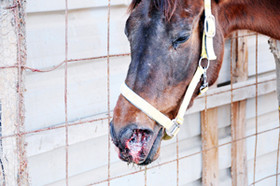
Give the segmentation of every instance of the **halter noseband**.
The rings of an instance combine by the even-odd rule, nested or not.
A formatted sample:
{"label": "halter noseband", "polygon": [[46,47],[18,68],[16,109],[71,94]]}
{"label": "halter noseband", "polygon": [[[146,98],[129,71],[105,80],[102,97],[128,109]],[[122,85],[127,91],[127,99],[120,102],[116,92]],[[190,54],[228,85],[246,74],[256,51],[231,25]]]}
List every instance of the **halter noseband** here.
{"label": "halter noseband", "polygon": [[[159,124],[163,126],[166,130],[165,129],[166,134],[165,139],[170,139],[175,136],[176,136],[180,129],[180,125],[182,125],[184,120],[184,115],[187,108],[192,97],[194,91],[196,87],[200,81],[202,74],[203,76],[203,84],[200,88],[200,93],[205,93],[208,89],[208,85],[206,73],[210,63],[210,60],[215,60],[216,58],[215,51],[214,53],[213,38],[216,33],[215,17],[211,14],[211,0],[204,0],[205,18],[204,24],[204,28],[202,42],[202,46],[201,57],[199,61],[198,67],[194,75],[184,96],[184,98],[177,115],[175,119],[172,120],[158,110],[128,87],[125,83],[122,84],[121,89],[121,94],[131,103]],[[202,67],[201,63],[203,59],[207,59],[207,67]]]}

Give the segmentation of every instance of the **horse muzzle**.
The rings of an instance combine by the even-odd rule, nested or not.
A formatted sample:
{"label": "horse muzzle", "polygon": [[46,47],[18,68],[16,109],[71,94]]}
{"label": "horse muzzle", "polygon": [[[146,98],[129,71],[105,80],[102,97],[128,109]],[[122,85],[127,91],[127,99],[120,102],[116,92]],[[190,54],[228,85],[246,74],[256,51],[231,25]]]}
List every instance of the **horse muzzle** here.
{"label": "horse muzzle", "polygon": [[146,165],[157,159],[159,152],[160,143],[163,135],[163,129],[161,128],[154,131],[150,129],[138,128],[136,124],[131,124],[123,128],[117,133],[116,132],[112,121],[110,124],[110,131],[113,143],[115,144],[118,150],[119,156],[120,159],[129,163],[134,163],[138,165]]}

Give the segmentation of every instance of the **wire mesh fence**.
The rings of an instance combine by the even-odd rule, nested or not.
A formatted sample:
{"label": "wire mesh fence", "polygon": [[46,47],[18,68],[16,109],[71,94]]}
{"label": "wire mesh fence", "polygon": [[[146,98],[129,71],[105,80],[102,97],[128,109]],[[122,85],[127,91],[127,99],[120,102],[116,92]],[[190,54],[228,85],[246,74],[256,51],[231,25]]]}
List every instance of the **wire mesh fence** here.
{"label": "wire mesh fence", "polygon": [[[108,55],[71,59],[69,57],[69,15],[68,0],[65,0],[65,9],[64,16],[65,27],[64,60],[60,63],[48,69],[43,69],[31,67],[26,65],[25,24],[24,19],[25,1],[17,0],[9,2],[6,7],[1,7],[1,19],[6,18],[3,16],[5,12],[9,12],[14,16],[13,21],[15,28],[17,48],[17,63],[12,65],[2,66],[1,64],[0,70],[15,69],[17,80],[16,93],[17,91],[17,111],[16,128],[13,133],[6,133],[1,135],[0,140],[16,138],[16,146],[18,158],[18,162],[17,167],[19,176],[16,181],[20,185],[24,183],[24,180],[32,181],[27,172],[28,168],[28,163],[26,156],[24,137],[28,135],[39,135],[47,131],[54,131],[58,129],[63,129],[65,137],[64,144],[65,151],[63,160],[65,160],[64,175],[65,173],[64,185],[72,185],[69,180],[70,174],[70,163],[69,157],[71,153],[69,149],[71,138],[68,131],[77,126],[94,125],[99,122],[105,123],[109,130],[109,124],[112,118],[111,89],[111,80],[110,74],[112,70],[110,67],[111,59],[130,55],[129,53],[117,54],[111,54],[111,32],[110,28],[111,12],[111,1],[108,0],[107,9],[107,35],[106,39],[107,47],[106,51]],[[227,101],[230,105],[230,124],[234,123],[234,119],[236,114],[235,106],[236,98],[235,93],[246,88],[251,88],[255,89],[254,96],[255,94],[255,131],[242,137],[238,136],[232,137],[230,141],[216,143],[212,146],[201,144],[202,148],[183,155],[179,152],[183,147],[178,136],[176,137],[175,148],[175,156],[167,161],[161,161],[156,164],[139,168],[126,173],[112,174],[111,155],[111,145],[110,132],[107,132],[107,165],[106,178],[95,182],[89,182],[88,185],[100,185],[104,184],[109,185],[117,179],[127,177],[141,173],[143,176],[143,185],[149,185],[149,174],[154,175],[151,172],[167,165],[175,165],[176,185],[180,185],[180,180],[183,176],[181,162],[191,157],[206,154],[215,150],[217,151],[222,148],[228,145],[239,144],[239,142],[245,142],[249,139],[254,139],[253,178],[248,184],[253,185],[263,182],[274,177],[278,186],[279,148],[279,143],[278,141],[276,168],[275,173],[261,178],[256,177],[258,166],[258,153],[260,136],[276,131],[280,132],[280,127],[276,126],[266,129],[259,129],[259,102],[258,102],[260,86],[266,86],[270,82],[275,82],[276,78],[261,79],[258,75],[259,65],[258,59],[261,52],[258,48],[259,34],[249,32],[241,35],[235,34],[227,39],[230,43],[230,86],[217,91],[213,90],[197,99],[204,101],[204,124],[208,125],[209,119],[207,115],[212,108],[208,108],[209,104],[213,96],[231,95]],[[62,68],[64,71],[64,88],[63,92],[64,112],[64,123],[59,125],[52,125],[38,129],[26,131],[24,128],[24,77],[25,72],[32,73],[49,73]],[[106,85],[106,94],[107,106],[107,113],[99,117],[74,121],[69,121],[69,101],[71,101],[68,94],[69,84],[69,64],[94,62],[101,59],[106,59]],[[233,82],[237,82],[236,77],[234,63],[236,59],[236,50],[235,42],[241,38],[255,37],[255,73],[254,80],[247,81],[236,86]],[[202,182],[206,184],[205,178],[209,170],[205,169],[205,163],[203,166]],[[231,172],[232,180],[232,184],[236,186],[234,174],[232,168]],[[1,161],[0,174],[2,169],[2,175],[5,175],[4,166]],[[2,111],[0,106],[0,126],[6,124],[1,122]],[[7,176],[0,176],[4,181]],[[235,131],[231,130],[231,136]]]}

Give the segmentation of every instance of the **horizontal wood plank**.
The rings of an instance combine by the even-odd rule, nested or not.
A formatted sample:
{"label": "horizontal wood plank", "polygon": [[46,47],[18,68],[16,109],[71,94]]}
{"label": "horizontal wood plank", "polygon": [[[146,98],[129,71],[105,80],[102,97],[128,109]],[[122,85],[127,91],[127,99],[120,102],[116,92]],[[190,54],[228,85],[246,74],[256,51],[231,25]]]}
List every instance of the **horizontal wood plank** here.
{"label": "horizontal wood plank", "polygon": [[[207,94],[207,108],[212,108],[231,103],[231,87],[232,86],[228,85],[222,87],[213,89],[208,91]],[[233,100],[234,102],[244,100],[250,98],[255,97],[255,79],[250,79],[250,80],[233,84]],[[274,74],[266,76],[262,77],[259,77],[258,95],[264,95],[276,91],[276,76],[277,75]],[[188,113],[192,113],[203,110],[205,107],[205,103],[204,98],[203,96],[199,96],[199,97],[195,99],[194,104],[195,106],[190,108],[187,112]]]}

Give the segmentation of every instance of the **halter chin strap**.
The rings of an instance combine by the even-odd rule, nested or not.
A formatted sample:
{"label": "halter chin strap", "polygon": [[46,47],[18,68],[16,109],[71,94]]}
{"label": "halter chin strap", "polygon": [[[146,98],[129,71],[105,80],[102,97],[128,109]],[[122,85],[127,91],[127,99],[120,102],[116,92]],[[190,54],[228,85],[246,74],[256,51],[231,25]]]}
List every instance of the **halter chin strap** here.
{"label": "halter chin strap", "polygon": [[[205,19],[203,36],[202,41],[202,49],[201,56],[198,67],[192,79],[184,96],[183,101],[179,109],[177,116],[172,120],[162,113],[157,109],[137,94],[132,90],[124,83],[122,84],[121,89],[121,93],[128,101],[147,115],[156,122],[164,127],[166,132],[165,139],[170,139],[178,133],[180,129],[180,125],[182,125],[184,120],[184,115],[187,108],[195,90],[200,81],[202,75],[203,79],[203,84],[200,88],[200,92],[203,93],[207,91],[208,87],[206,72],[209,66],[210,59],[215,61],[216,57],[213,46],[213,38],[215,35],[216,30],[215,29],[215,19],[211,12],[211,0],[204,0],[205,12]],[[207,67],[202,67],[201,62],[204,59],[208,59]]]}

